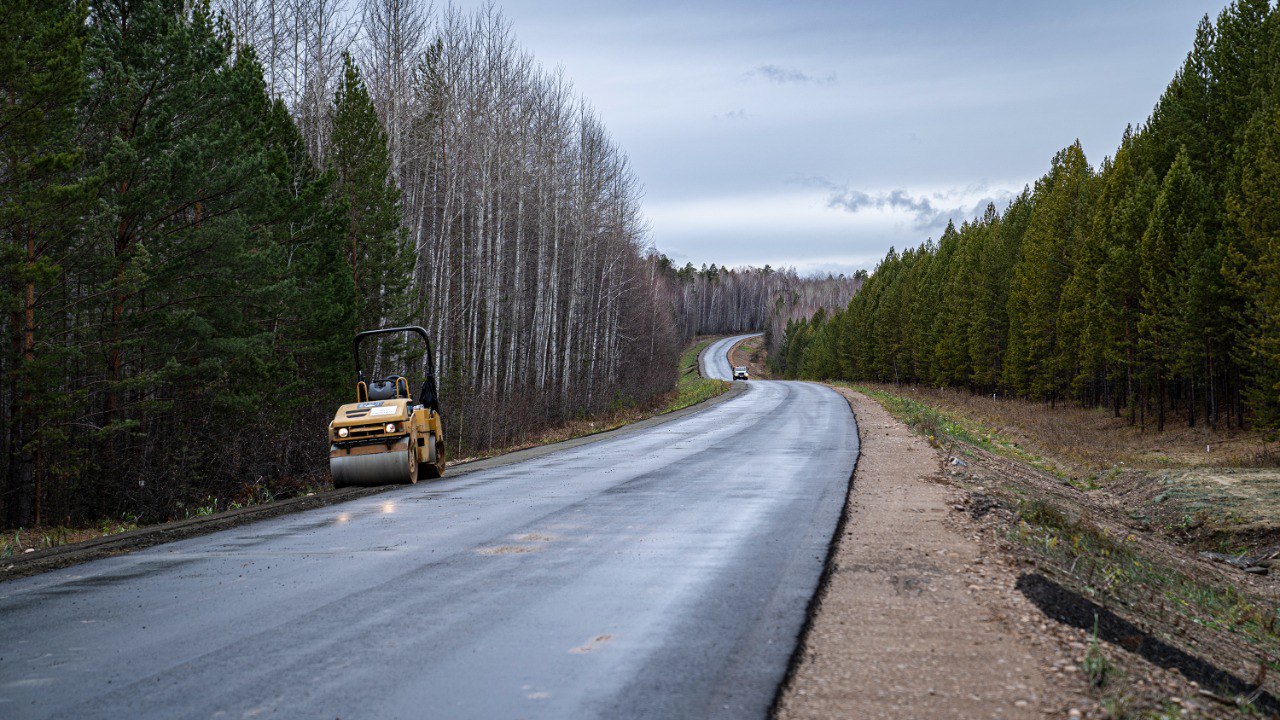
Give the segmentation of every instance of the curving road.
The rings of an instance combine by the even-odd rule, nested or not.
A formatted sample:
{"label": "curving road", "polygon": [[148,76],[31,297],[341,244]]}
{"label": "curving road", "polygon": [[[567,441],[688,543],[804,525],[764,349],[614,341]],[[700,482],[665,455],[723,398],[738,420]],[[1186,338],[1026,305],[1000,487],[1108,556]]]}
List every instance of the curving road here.
{"label": "curving road", "polygon": [[[736,398],[658,426],[608,434],[601,440],[512,465],[479,471],[7,583],[0,583],[0,718],[570,718],[763,718],[784,675],[842,507],[858,447],[853,419],[843,398],[828,389],[804,383],[754,381]],[[709,363],[728,373],[724,342],[712,346]]]}
{"label": "curving road", "polygon": [[699,357],[699,371],[705,377],[728,381],[732,381],[732,367],[728,360],[728,354],[732,347],[743,340],[760,335],[759,333],[724,338],[714,342],[705,349]]}

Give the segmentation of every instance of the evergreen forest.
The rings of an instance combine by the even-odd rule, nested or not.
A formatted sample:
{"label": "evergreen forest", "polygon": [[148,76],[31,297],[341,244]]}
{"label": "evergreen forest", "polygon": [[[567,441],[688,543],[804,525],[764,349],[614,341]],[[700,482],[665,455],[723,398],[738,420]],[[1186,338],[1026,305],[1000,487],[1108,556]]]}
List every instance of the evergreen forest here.
{"label": "evergreen forest", "polygon": [[[560,73],[545,69],[517,44],[507,21],[491,6],[474,13],[412,0],[0,0],[0,491],[0,526],[79,524],[109,519],[143,523],[304,492],[327,478],[327,424],[338,404],[354,399],[353,333],[380,326],[423,325],[431,335],[452,458],[518,442],[560,422],[654,400],[673,388],[681,342],[691,333],[745,325],[722,312],[709,322],[682,323],[682,283],[694,283],[649,247],[639,210],[640,186],[602,122]],[[372,376],[423,374],[426,359],[419,348],[389,340],[371,346],[364,365]],[[700,287],[722,286],[718,271]]]}
{"label": "evergreen forest", "polygon": [[923,384],[1107,409],[1132,423],[1159,430],[1174,422],[1213,427],[1251,426],[1273,432],[1280,430],[1280,13],[1265,0],[1237,0],[1212,21],[1207,16],[1198,26],[1194,45],[1144,125],[1125,130],[1116,153],[1093,167],[1077,141],[1055,154],[1047,173],[1002,210],[995,207],[917,247],[888,253],[848,305],[789,320],[772,362],[787,376]]}

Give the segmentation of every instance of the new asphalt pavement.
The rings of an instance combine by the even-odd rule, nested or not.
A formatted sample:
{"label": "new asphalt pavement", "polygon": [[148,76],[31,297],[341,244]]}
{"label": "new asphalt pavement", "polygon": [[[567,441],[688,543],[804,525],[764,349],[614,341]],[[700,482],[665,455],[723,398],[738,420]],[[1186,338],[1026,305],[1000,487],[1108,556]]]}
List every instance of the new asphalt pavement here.
{"label": "new asphalt pavement", "polygon": [[[814,384],[752,380],[746,393],[660,425],[605,434],[598,440],[501,467],[486,469],[0,584],[0,718],[764,718],[783,680],[840,515],[858,450],[855,422],[843,397]],[[729,378],[726,353],[735,338],[713,344],[703,356],[704,373]]]}

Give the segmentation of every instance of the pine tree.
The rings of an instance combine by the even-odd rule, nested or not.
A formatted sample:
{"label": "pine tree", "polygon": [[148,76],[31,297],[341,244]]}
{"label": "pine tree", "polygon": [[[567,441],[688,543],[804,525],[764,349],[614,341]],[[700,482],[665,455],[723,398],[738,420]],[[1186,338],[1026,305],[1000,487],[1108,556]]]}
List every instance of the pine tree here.
{"label": "pine tree", "polygon": [[1009,300],[1011,331],[1009,354],[1006,360],[1006,382],[1017,391],[1038,399],[1050,400],[1062,397],[1075,373],[1074,336],[1061,337],[1061,293],[1072,273],[1074,265],[1073,254],[1087,230],[1087,219],[1091,211],[1093,175],[1078,141],[1056,155],[1050,173],[1037,183],[1033,212],[1022,244],[1020,260],[1015,269]]}
{"label": "pine tree", "polygon": [[38,456],[59,457],[61,448],[56,427],[67,409],[66,396],[58,391],[60,360],[56,345],[46,341],[54,318],[49,316],[43,303],[62,299],[51,293],[74,246],[71,222],[87,208],[87,183],[76,171],[81,158],[74,142],[75,106],[83,90],[82,62],[87,9],[83,2],[60,0],[0,0],[0,156],[4,157],[0,181],[0,308],[4,314],[5,342],[0,354],[0,377],[11,405],[0,409],[0,425],[5,425],[0,486],[9,527],[41,521]]}
{"label": "pine tree", "polygon": [[1025,187],[1023,192],[1010,204],[1001,218],[993,216],[994,207],[988,209],[989,222],[979,250],[978,276],[973,288],[974,296],[968,348],[974,383],[984,391],[996,389],[1001,384],[1003,361],[1008,351],[1009,331],[1008,298],[1014,269],[1020,257],[1022,239],[1032,211],[1031,191]]}
{"label": "pine tree", "polygon": [[942,386],[963,386],[969,383],[969,368],[967,348],[968,319],[972,312],[972,284],[976,270],[976,249],[980,242],[981,226],[965,222],[958,231],[950,222],[940,241],[930,282],[935,283],[939,290],[933,315],[935,344],[934,365],[928,379]]}
{"label": "pine tree", "polygon": [[[224,393],[242,404],[242,410],[257,416],[262,424],[249,427],[232,442],[244,448],[258,445],[280,475],[307,472],[324,453],[324,441],[309,429],[325,422],[334,405],[352,398],[351,328],[355,323],[355,293],[345,254],[343,217],[328,201],[331,176],[317,172],[301,135],[282,102],[269,99],[253,48],[242,48],[236,59],[244,127],[252,146],[263,151],[261,171],[256,177],[255,203],[244,209],[244,220],[251,229],[248,255],[255,260],[256,280],[247,287],[254,317],[265,331],[256,338],[251,366],[240,370],[237,387]],[[309,442],[286,442],[285,438],[307,438]]]}
{"label": "pine tree", "polygon": [[385,324],[404,324],[411,314],[406,293],[412,270],[412,255],[401,227],[400,194],[390,174],[390,160],[385,137],[369,94],[351,57],[344,54],[344,69],[335,100],[330,166],[334,177],[332,193],[345,212],[347,255],[357,295],[357,317],[361,330]]}
{"label": "pine tree", "polygon": [[1273,438],[1280,429],[1280,280],[1280,191],[1280,112],[1273,108],[1259,111],[1248,125],[1236,159],[1240,169],[1238,184],[1227,198],[1230,217],[1238,231],[1237,239],[1227,251],[1226,275],[1238,293],[1248,300],[1243,312],[1244,340],[1237,352],[1240,363],[1247,371],[1249,383],[1245,393],[1256,426],[1266,429]]}
{"label": "pine tree", "polygon": [[297,367],[288,397],[307,398],[326,413],[338,402],[348,400],[352,393],[351,329],[357,325],[355,287],[348,261],[345,209],[330,202],[332,174],[318,172],[310,158],[306,144],[282,102],[276,101],[270,107],[270,144],[276,151],[273,165],[279,187],[286,189],[283,206],[273,222],[276,241],[294,258],[287,276],[292,285],[288,296],[293,304],[285,316],[292,319],[281,326],[281,341],[296,359]]}
{"label": "pine tree", "polygon": [[1194,43],[1183,64],[1157,103],[1148,122],[1142,149],[1145,156],[1142,161],[1160,178],[1165,175],[1179,152],[1185,152],[1197,163],[1206,163],[1212,150],[1212,140],[1209,126],[1211,110],[1210,87],[1210,65],[1217,37],[1216,28],[1206,15],[1198,24]]}
{"label": "pine tree", "polygon": [[1099,200],[1091,229],[1092,241],[1097,247],[1094,290],[1089,313],[1090,330],[1082,339],[1082,364],[1099,375],[1111,402],[1114,413],[1118,416],[1123,404],[1130,409],[1130,422],[1134,422],[1138,388],[1138,319],[1142,288],[1140,270],[1141,244],[1159,186],[1151,171],[1141,169],[1136,135],[1127,132],[1112,164],[1101,178]]}
{"label": "pine tree", "polygon": [[935,321],[940,290],[933,282],[935,278],[934,267],[938,247],[931,238],[908,256],[904,256],[907,264],[900,286],[894,288],[897,302],[901,304],[902,336],[898,349],[900,380],[917,381],[931,377],[936,349]]}
{"label": "pine tree", "polygon": [[[188,11],[181,0],[104,0],[93,6],[85,125],[90,157],[101,180],[97,209],[87,229],[91,242],[85,276],[106,304],[88,307],[101,319],[95,329],[105,348],[102,404],[91,420],[102,427],[100,505],[107,507],[127,489],[138,496],[133,478],[168,474],[173,483],[148,485],[144,492],[159,507],[235,472],[242,459],[217,454],[214,447],[234,446],[236,426],[226,418],[258,413],[264,398],[278,387],[288,361],[275,351],[272,329],[279,323],[280,297],[289,297],[282,278],[289,256],[266,228],[282,210],[287,189],[272,175],[269,106],[259,66],[248,56],[233,58],[230,34],[202,2]],[[155,440],[173,437],[205,437],[196,448]]]}
{"label": "pine tree", "polygon": [[1224,199],[1223,183],[1232,169],[1235,151],[1254,111],[1266,103],[1265,90],[1267,82],[1274,82],[1273,68],[1268,67],[1268,44],[1275,21],[1267,22],[1272,13],[1270,0],[1235,0],[1222,10],[1216,22],[1212,50],[1205,55],[1205,72],[1211,81],[1206,84],[1206,100],[1208,107],[1204,115],[1212,152],[1207,158],[1193,157],[1193,168],[1208,175],[1209,190],[1219,203]]}
{"label": "pine tree", "polygon": [[886,257],[877,268],[873,278],[882,277],[878,294],[869,298],[871,314],[869,332],[874,348],[870,360],[871,378],[881,381],[901,382],[909,371],[905,368],[906,344],[909,331],[903,288],[916,255],[915,249],[909,249],[899,254],[891,247]]}
{"label": "pine tree", "polygon": [[1140,275],[1143,282],[1141,313],[1138,324],[1144,352],[1144,364],[1155,393],[1158,429],[1163,431],[1171,377],[1179,370],[1179,344],[1187,338],[1185,327],[1196,320],[1188,315],[1195,313],[1188,305],[1192,268],[1207,242],[1205,226],[1208,198],[1206,189],[1193,170],[1187,153],[1180,153],[1162,183],[1142,242]]}

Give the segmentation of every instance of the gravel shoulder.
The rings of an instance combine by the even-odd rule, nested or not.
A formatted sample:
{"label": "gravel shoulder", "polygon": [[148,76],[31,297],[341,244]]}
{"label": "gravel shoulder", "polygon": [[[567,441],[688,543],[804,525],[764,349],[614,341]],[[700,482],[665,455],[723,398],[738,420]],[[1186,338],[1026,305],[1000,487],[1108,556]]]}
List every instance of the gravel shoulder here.
{"label": "gravel shoulder", "polygon": [[[1269,559],[1247,568],[1216,560],[1236,558],[1197,552],[1145,522],[1121,482],[1114,488],[1093,487],[1056,472],[1048,460],[1001,444],[957,420],[877,391],[875,400],[847,387],[839,387],[856,414],[863,448],[843,520],[828,561],[826,581],[812,607],[809,627],[775,705],[777,717],[1010,717],[1156,719],[1280,717],[1277,630],[1280,585]],[[965,439],[974,436],[1017,457],[999,456]]]}
{"label": "gravel shoulder", "polygon": [[856,392],[841,389],[857,417],[862,450],[841,528],[828,563],[827,580],[817,601],[788,683],[781,689],[776,708],[777,718],[1031,717],[1065,717],[1083,701],[1084,682],[1053,671],[1062,665],[1059,646],[1037,629],[1012,621],[1043,617],[1015,588],[1018,572],[1015,562],[988,547],[953,511],[960,499],[946,481],[942,456],[874,401]]}

